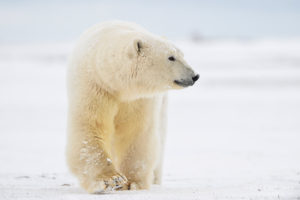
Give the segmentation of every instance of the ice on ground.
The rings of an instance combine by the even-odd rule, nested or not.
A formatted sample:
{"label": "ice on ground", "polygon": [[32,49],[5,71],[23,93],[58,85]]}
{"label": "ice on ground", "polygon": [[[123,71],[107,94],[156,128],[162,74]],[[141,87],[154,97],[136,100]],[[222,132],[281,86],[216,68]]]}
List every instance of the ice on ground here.
{"label": "ice on ground", "polygon": [[66,122],[66,110],[67,104],[65,82],[67,56],[72,48],[73,44],[64,44],[0,46],[0,195],[0,199],[153,199],[300,199],[300,59],[300,39],[289,40],[217,41],[205,41],[197,43],[186,41],[178,41],[177,45],[181,48],[190,64],[202,76],[194,87],[179,91],[170,91],[169,108],[169,118],[164,170],[163,186],[155,186],[149,191],[127,191],[101,195],[89,195],[79,187],[76,179],[69,174],[65,164]]}

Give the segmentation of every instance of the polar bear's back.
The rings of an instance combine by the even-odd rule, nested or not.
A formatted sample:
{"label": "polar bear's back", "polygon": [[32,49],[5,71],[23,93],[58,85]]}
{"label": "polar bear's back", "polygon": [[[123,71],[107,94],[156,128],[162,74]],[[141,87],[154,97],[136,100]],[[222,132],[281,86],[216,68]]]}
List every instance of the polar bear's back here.
{"label": "polar bear's back", "polygon": [[[101,23],[95,25],[86,30],[80,37],[75,47],[71,56],[70,56],[68,68],[69,68],[69,75],[73,74],[72,71],[79,72],[78,67],[83,68],[94,65],[94,61],[102,61],[107,60],[106,58],[114,57],[114,55],[122,55],[124,54],[123,50],[127,47],[134,37],[147,35],[151,34],[144,29],[140,26],[134,23],[121,21],[109,21]],[[110,64],[105,64],[108,66]]]}
{"label": "polar bear's back", "polygon": [[84,40],[89,38],[93,40],[92,38],[94,37],[98,39],[102,39],[106,42],[109,38],[111,42],[111,40],[115,40],[126,34],[130,33],[135,34],[150,34],[149,32],[142,27],[134,23],[121,21],[107,21],[109,22],[105,22],[94,25],[82,34],[79,40]]}
{"label": "polar bear's back", "polygon": [[100,28],[104,30],[106,29],[121,30],[133,31],[144,32],[149,32],[142,27],[137,24],[130,22],[120,21],[116,20],[114,21],[110,21],[101,23],[94,26]]}
{"label": "polar bear's back", "polygon": [[109,21],[94,25],[84,32],[80,37],[74,49],[71,60],[75,59],[75,63],[85,62],[85,64],[87,60],[96,60],[92,58],[97,52],[97,58],[103,60],[114,55],[123,55],[124,51],[133,40],[138,37],[142,38],[146,38],[147,36],[154,37],[153,35],[142,27],[134,23],[121,21]]}

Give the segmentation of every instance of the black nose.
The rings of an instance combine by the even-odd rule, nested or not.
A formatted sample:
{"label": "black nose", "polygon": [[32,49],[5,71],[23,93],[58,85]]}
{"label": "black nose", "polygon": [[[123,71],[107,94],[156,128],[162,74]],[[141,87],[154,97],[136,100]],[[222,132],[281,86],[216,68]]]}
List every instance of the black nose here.
{"label": "black nose", "polygon": [[198,73],[196,76],[192,77],[192,79],[195,83],[199,78],[200,77]]}

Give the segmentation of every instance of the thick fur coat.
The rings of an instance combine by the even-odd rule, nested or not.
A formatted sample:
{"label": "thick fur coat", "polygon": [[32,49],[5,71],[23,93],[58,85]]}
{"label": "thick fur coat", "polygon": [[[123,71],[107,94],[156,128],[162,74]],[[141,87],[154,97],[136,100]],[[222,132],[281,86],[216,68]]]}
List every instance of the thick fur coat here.
{"label": "thick fur coat", "polygon": [[161,183],[163,150],[166,128],[167,89],[179,89],[193,84],[199,78],[185,61],[180,50],[166,40],[150,33],[138,25],[127,22],[114,21],[100,24],[90,28],[82,35],[71,57],[68,69],[68,97],[69,101],[67,159],[70,170],[79,180],[82,187],[91,193],[120,189],[148,189],[152,183]]}

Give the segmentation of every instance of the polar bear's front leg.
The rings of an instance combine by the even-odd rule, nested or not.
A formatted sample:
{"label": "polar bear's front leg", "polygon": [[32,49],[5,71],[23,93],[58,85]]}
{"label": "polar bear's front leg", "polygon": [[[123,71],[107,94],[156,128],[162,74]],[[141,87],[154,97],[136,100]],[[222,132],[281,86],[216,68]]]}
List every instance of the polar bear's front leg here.
{"label": "polar bear's front leg", "polygon": [[153,136],[152,131],[146,130],[135,137],[130,146],[127,150],[126,156],[124,157],[122,162],[120,166],[121,171],[125,174],[128,180],[128,189],[130,190],[149,189],[153,181],[154,177],[154,170],[157,162],[158,156],[157,146],[158,144],[157,138]]}
{"label": "polar bear's front leg", "polygon": [[71,104],[69,116],[69,125],[68,130],[69,134],[67,151],[68,163],[71,170],[79,179],[81,186],[89,192],[94,193],[125,188],[127,188],[127,179],[119,172],[114,164],[114,160],[111,155],[111,143],[114,130],[114,125],[113,120],[117,110],[117,106],[104,95],[103,95],[95,99],[88,99],[91,101]]}
{"label": "polar bear's front leg", "polygon": [[82,146],[79,159],[79,166],[82,166],[79,170],[78,176],[80,181],[81,186],[89,192],[92,193],[99,193],[107,191],[116,190],[124,188],[127,188],[127,179],[123,174],[119,173],[114,164],[111,157],[106,149],[105,145],[102,146],[98,140],[98,144],[95,144],[98,138],[93,142],[87,142],[86,145]]}
{"label": "polar bear's front leg", "polygon": [[[127,142],[128,145],[124,145],[124,141],[120,140],[117,140],[116,146],[123,147],[118,149],[119,154],[122,154],[119,166],[121,171],[125,174],[128,180],[129,189],[132,190],[145,189],[149,189],[154,180],[159,181],[161,173],[161,163],[162,159],[161,154],[165,128],[165,121],[162,117],[162,113],[165,113],[165,104],[162,97],[157,98],[141,99],[136,102],[134,102],[129,106],[133,106],[128,110],[139,111],[129,114],[126,126],[130,127]],[[163,124],[161,126],[161,119]],[[127,109],[125,113],[128,113]],[[123,131],[122,134],[126,134]]]}

